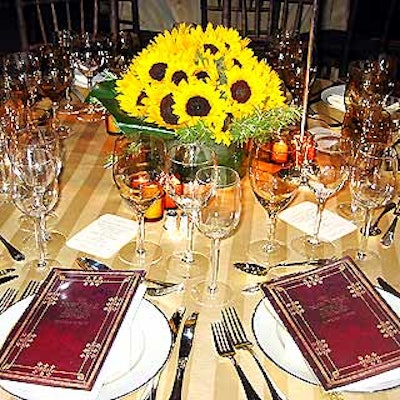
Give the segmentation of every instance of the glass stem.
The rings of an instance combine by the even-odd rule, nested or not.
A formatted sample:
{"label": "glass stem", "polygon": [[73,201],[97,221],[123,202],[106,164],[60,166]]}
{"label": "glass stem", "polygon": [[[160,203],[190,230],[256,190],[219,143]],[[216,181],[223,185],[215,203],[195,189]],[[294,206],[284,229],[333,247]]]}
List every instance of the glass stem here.
{"label": "glass stem", "polygon": [[182,259],[183,262],[188,264],[192,264],[194,261],[193,249],[194,247],[194,226],[193,215],[188,213],[187,218],[187,231],[186,248],[183,254]]}
{"label": "glass stem", "polygon": [[269,213],[269,227],[268,232],[267,241],[265,245],[265,251],[268,252],[273,250],[274,246],[276,230],[276,226],[277,222],[276,213]]}
{"label": "glass stem", "polygon": [[46,251],[44,238],[45,226],[45,217],[43,213],[42,212],[36,220],[35,236],[37,248],[39,253],[38,260],[38,268],[45,268],[47,264],[46,257]]}
{"label": "glass stem", "polygon": [[219,262],[220,258],[220,245],[221,239],[217,238],[212,240],[211,245],[211,262],[212,272],[211,279],[210,283],[208,287],[209,292],[211,295],[215,294],[215,293],[217,289],[217,279],[219,274],[220,264]]}
{"label": "glass stem", "polygon": [[313,234],[309,241],[312,245],[317,245],[320,243],[319,234],[322,218],[322,213],[325,206],[325,201],[321,200],[318,200],[317,205],[317,211]]}
{"label": "glass stem", "polygon": [[144,240],[145,242],[145,217],[144,213],[139,215],[138,224],[138,233],[136,243],[136,248],[135,250],[137,254],[141,257],[145,255]]}
{"label": "glass stem", "polygon": [[371,223],[372,221],[372,213],[370,208],[367,208],[365,212],[364,230],[364,234],[361,237],[360,243],[356,258],[358,260],[363,260],[366,256],[366,252],[369,235]]}

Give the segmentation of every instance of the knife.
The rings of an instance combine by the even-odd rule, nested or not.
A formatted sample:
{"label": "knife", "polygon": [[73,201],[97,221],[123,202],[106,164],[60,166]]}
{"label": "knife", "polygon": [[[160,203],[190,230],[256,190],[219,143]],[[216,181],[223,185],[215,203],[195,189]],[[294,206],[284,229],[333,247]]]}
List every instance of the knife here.
{"label": "knife", "polygon": [[378,276],[377,281],[381,288],[390,293],[394,295],[399,298],[400,298],[400,292],[391,285],[381,277],[379,277]]}
{"label": "knife", "polygon": [[182,388],[183,380],[186,367],[189,357],[192,346],[198,314],[198,312],[193,312],[185,321],[180,341],[179,355],[178,360],[178,364],[172,392],[168,400],[181,400]]}
{"label": "knife", "polygon": [[8,275],[10,276],[5,276],[0,278],[0,284],[6,283],[16,278],[18,278],[18,275]]}
{"label": "knife", "polygon": [[[172,336],[172,346],[174,346],[179,329],[183,316],[185,312],[185,307],[180,307],[174,312],[168,322],[171,330]],[[161,372],[155,376],[152,381],[149,390],[145,392],[147,393],[140,399],[145,400],[155,400],[159,381]]]}

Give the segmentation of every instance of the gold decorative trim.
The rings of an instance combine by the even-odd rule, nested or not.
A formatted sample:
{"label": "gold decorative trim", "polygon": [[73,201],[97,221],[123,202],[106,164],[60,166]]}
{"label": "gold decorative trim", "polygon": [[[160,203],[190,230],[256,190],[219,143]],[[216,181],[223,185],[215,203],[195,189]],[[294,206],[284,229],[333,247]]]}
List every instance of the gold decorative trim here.
{"label": "gold decorative trim", "polygon": [[359,364],[364,368],[369,368],[370,366],[374,366],[382,363],[381,358],[377,353],[373,352],[369,355],[362,356],[358,356]]}
{"label": "gold decorative trim", "polygon": [[363,285],[359,282],[354,282],[347,286],[347,288],[353,298],[358,298],[356,297],[362,298],[366,291]]}
{"label": "gold decorative trim", "polygon": [[58,301],[60,296],[60,293],[56,292],[49,292],[45,297],[42,302],[48,306],[52,306],[56,304],[57,304]]}
{"label": "gold decorative trim", "polygon": [[123,300],[121,297],[115,296],[116,297],[112,297],[108,298],[105,306],[103,309],[104,311],[109,312],[117,312],[121,305]]}
{"label": "gold decorative trim", "polygon": [[310,288],[317,285],[323,284],[323,280],[321,276],[318,274],[314,274],[304,278],[303,281],[304,285]]}
{"label": "gold decorative trim", "polygon": [[316,340],[316,341],[312,343],[312,345],[315,351],[318,355],[323,355],[327,356],[331,351],[331,350],[325,339],[319,339],[321,340]]}
{"label": "gold decorative trim", "polygon": [[84,281],[83,284],[85,286],[95,286],[97,287],[104,283],[103,277],[99,276],[87,276]]}
{"label": "gold decorative trim", "polygon": [[81,358],[89,359],[87,358],[95,359],[98,355],[99,352],[101,348],[101,344],[95,341],[94,341],[86,344],[85,347],[80,355]]}
{"label": "gold decorative trim", "polygon": [[25,348],[29,348],[32,343],[37,336],[35,333],[31,333],[27,334],[22,334],[21,336],[16,343],[16,347],[20,347],[21,349]]}
{"label": "gold decorative trim", "polygon": [[395,335],[399,333],[398,329],[389,321],[380,321],[380,322],[377,326],[377,327],[384,338],[394,337]]}
{"label": "gold decorative trim", "polygon": [[37,375],[45,377],[50,377],[56,368],[56,366],[55,365],[51,365],[47,363],[43,363],[39,361],[33,369],[32,373],[35,375]]}

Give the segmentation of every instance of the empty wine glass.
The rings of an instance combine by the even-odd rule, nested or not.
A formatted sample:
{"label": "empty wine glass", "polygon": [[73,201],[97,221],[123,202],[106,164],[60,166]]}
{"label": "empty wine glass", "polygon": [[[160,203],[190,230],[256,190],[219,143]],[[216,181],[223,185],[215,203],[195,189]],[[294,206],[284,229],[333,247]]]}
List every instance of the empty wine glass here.
{"label": "empty wine glass", "polygon": [[196,177],[197,171],[204,167],[216,165],[216,157],[214,151],[205,146],[194,144],[178,144],[171,147],[167,153],[166,174],[167,178],[165,183],[166,191],[173,200],[188,218],[186,246],[185,250],[172,255],[168,261],[168,269],[170,273],[181,278],[192,278],[204,274],[209,264],[208,257],[201,253],[194,250],[194,220],[197,213],[205,204],[207,198],[203,196],[203,187],[197,182]]}
{"label": "empty wine glass", "polygon": [[313,233],[296,238],[292,242],[292,248],[310,259],[331,257],[335,251],[335,245],[331,242],[321,240],[319,236],[322,218],[322,213],[328,198],[334,195],[343,187],[349,176],[350,172],[348,164],[348,154],[351,150],[351,143],[346,139],[336,136],[323,136],[315,139],[315,151],[307,153],[305,161],[302,166],[302,175],[308,186],[315,195],[317,202],[317,210]]}
{"label": "empty wine glass", "polygon": [[194,300],[200,304],[209,307],[220,307],[228,303],[232,297],[232,289],[226,284],[218,280],[220,265],[220,246],[221,240],[227,238],[235,230],[239,223],[241,212],[241,189],[240,178],[237,172],[229,167],[219,166],[215,167],[208,167],[200,169],[196,174],[199,184],[203,186],[203,190],[209,193],[210,197],[206,205],[197,211],[196,224],[201,233],[211,240],[211,276],[210,280],[204,280],[199,282],[192,287],[191,294]]}
{"label": "empty wine glass", "polygon": [[[73,59],[73,63],[76,69],[86,77],[87,81],[87,87],[89,91],[93,88],[93,80],[94,76],[105,68],[108,56],[107,54],[107,50],[100,41],[97,40],[88,33],[87,32],[75,38],[71,55]],[[93,103],[89,103],[86,108],[81,110],[77,115],[77,118],[83,121],[92,122],[96,122],[104,118],[105,116],[103,109],[95,106]]]}
{"label": "empty wine glass", "polygon": [[123,200],[125,200],[136,215],[138,219],[138,229],[136,245],[129,243],[121,249],[119,256],[121,260],[129,264],[137,266],[142,269],[157,262],[161,259],[162,253],[160,246],[158,244],[145,240],[145,212],[153,203],[164,195],[162,180],[164,174],[166,150],[163,141],[153,135],[149,135],[142,133],[139,136],[129,139],[125,137],[117,139],[114,152],[115,162],[113,166],[113,175],[115,183]]}
{"label": "empty wine glass", "polygon": [[397,155],[396,150],[385,143],[376,142],[363,144],[359,149],[355,157],[355,162],[351,172],[350,185],[351,194],[357,204],[365,210],[365,219],[363,231],[360,242],[359,247],[346,250],[345,254],[347,254],[354,258],[360,266],[367,268],[375,265],[380,257],[374,252],[367,250],[367,246],[373,210],[386,205],[395,196],[398,165]]}
{"label": "empty wine glass", "polygon": [[250,258],[261,264],[272,265],[285,259],[287,251],[286,245],[278,241],[275,237],[277,214],[293,200],[297,192],[298,187],[300,183],[300,171],[296,164],[296,148],[282,138],[272,143],[260,144],[254,143],[250,151],[249,164],[249,174],[250,182],[254,195],[262,206],[267,212],[270,222],[268,236],[266,240],[258,240],[250,243],[248,251]]}

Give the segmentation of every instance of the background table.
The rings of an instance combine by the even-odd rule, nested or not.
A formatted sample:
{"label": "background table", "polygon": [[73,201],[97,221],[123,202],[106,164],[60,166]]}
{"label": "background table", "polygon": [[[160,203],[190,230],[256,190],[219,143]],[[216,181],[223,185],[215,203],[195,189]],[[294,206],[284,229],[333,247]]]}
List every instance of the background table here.
{"label": "background table", "polygon": [[[133,214],[123,203],[113,182],[111,170],[103,167],[106,156],[112,151],[114,137],[107,135],[103,123],[87,124],[72,122],[73,135],[65,141],[65,161],[60,183],[60,200],[56,210],[58,218],[56,227],[69,238],[103,214],[110,213],[130,218]],[[230,361],[217,356],[211,339],[210,322],[220,318],[219,311],[200,307],[190,301],[190,283],[185,291],[157,298],[148,298],[169,317],[179,305],[187,306],[187,314],[195,310],[200,312],[194,343],[184,382],[183,398],[193,400],[246,399]],[[241,316],[251,339],[251,319],[256,306],[262,298],[262,294],[241,295],[241,288],[246,284],[257,282],[262,279],[247,275],[232,268],[233,262],[247,260],[246,247],[249,242],[266,236],[267,226],[267,214],[255,199],[249,185],[248,178],[243,178],[243,212],[240,225],[235,234],[222,242],[220,278],[234,287],[235,295],[233,302]],[[339,400],[396,400],[400,398],[400,388],[372,394],[366,393],[352,393],[330,394],[324,392],[320,387],[306,383],[284,372],[272,362],[256,346],[256,351],[274,381],[289,400]],[[161,244],[165,256],[160,263],[151,267],[149,271],[149,277],[169,280],[164,261],[173,251],[184,247],[184,240],[170,237],[161,222],[146,224],[147,238]],[[391,248],[383,249],[379,243],[379,236],[370,239],[369,246],[381,255],[381,265],[367,274],[374,283],[376,276],[381,275],[400,289],[399,258],[400,245],[396,244]],[[27,235],[19,230],[19,212],[11,205],[1,205],[0,231],[15,244],[23,248],[22,239]],[[238,359],[262,398],[268,399],[269,395],[262,377],[250,355],[241,351]],[[162,375],[158,396],[159,400],[169,398],[176,364],[177,352],[176,348]],[[37,279],[37,275],[25,269],[23,264],[15,264],[21,278],[0,286],[0,295],[9,287],[15,287],[22,291],[30,279]],[[67,247],[61,247],[57,257],[61,266],[69,268],[78,266],[73,261],[82,254]],[[277,238],[288,243],[302,233],[278,220]],[[337,241],[338,253],[348,247],[355,247],[360,236],[357,231]],[[347,187],[327,202],[327,208],[334,211],[338,202],[348,200],[349,196]],[[208,254],[210,242],[197,231],[195,237],[195,249]],[[313,197],[308,190],[302,188],[292,205]],[[104,261],[116,268],[129,268],[116,257]],[[14,397],[0,389],[0,399],[10,400]],[[141,390],[124,397],[133,400],[140,398]],[[288,258],[294,260],[302,259],[297,253],[289,252]],[[383,229],[390,223],[391,218],[387,217],[382,222]],[[0,260],[0,268],[8,262],[8,257]],[[30,258],[35,254],[29,253]]]}

